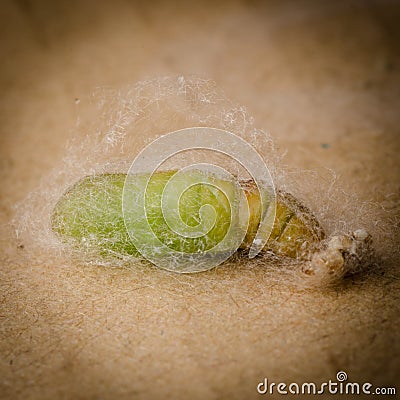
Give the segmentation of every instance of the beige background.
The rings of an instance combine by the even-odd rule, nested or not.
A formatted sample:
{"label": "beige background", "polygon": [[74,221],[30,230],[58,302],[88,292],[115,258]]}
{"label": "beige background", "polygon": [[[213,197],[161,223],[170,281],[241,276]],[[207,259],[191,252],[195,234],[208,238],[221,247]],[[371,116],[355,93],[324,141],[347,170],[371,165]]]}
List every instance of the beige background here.
{"label": "beige background", "polygon": [[[399,30],[400,4],[395,1],[197,2],[69,1],[42,1],[18,0],[0,2],[1,55],[0,78],[1,223],[7,222],[13,214],[13,205],[22,200],[63,156],[66,140],[71,137],[78,112],[75,99],[87,96],[96,86],[125,84],[160,75],[196,74],[210,78],[231,98],[247,107],[256,120],[256,125],[272,133],[281,152],[287,150],[286,162],[293,168],[321,170],[332,167],[360,198],[380,202],[394,214],[399,205]],[[124,271],[69,264],[20,262],[24,249],[3,230],[0,300],[0,397],[7,399],[110,398],[143,399],[257,399],[256,386],[264,377],[276,382],[328,381],[341,369],[347,372],[351,381],[370,382],[377,386],[400,386],[398,238],[386,238],[389,260],[375,272],[347,280],[340,287],[328,290],[303,291],[269,283],[261,268],[220,269],[196,276],[177,276],[159,271]]]}

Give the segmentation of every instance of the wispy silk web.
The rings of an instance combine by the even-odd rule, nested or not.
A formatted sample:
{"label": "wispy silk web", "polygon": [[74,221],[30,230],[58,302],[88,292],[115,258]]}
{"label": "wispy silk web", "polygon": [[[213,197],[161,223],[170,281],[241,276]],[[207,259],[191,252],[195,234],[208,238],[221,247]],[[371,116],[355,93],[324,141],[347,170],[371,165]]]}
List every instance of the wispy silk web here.
{"label": "wispy silk web", "polygon": [[[244,108],[233,103],[209,80],[182,76],[159,78],[120,88],[103,88],[96,90],[87,109],[82,111],[82,119],[88,121],[79,123],[74,137],[68,144],[64,160],[43,180],[40,187],[19,204],[13,225],[17,243],[22,243],[30,258],[38,261],[42,258],[85,264],[130,268],[151,268],[141,257],[116,250],[103,252],[94,249],[89,240],[81,242],[79,246],[73,246],[54,232],[51,223],[54,207],[71,186],[85,177],[110,173],[127,174],[135,158],[144,147],[167,133],[193,127],[207,127],[230,132],[250,145],[261,155],[276,189],[291,194],[311,210],[328,237],[313,248],[314,257],[311,253],[307,259],[292,259],[277,256],[270,252],[265,252],[252,259],[240,252],[227,259],[219,268],[234,268],[242,264],[249,268],[262,268],[276,282],[290,281],[300,285],[314,284],[321,285],[336,281],[348,272],[358,272],[374,263],[377,258],[384,262],[389,259],[394,250],[399,221],[398,215],[380,205],[369,202],[360,203],[356,196],[341,187],[332,171],[323,177],[309,171],[292,171],[284,165],[282,156],[275,148],[271,135],[256,127],[253,119]],[[179,153],[166,159],[159,170],[175,170],[193,164],[207,162],[222,168],[242,181],[252,178],[246,169],[226,155],[207,149],[198,149]],[[335,270],[336,257],[341,254],[348,256],[347,265]],[[105,198],[112,199],[113,193],[106,193],[110,186],[97,187]],[[122,235],[119,240],[130,240],[129,235]],[[372,252],[371,241],[378,252]],[[115,225],[120,216],[115,215]]]}

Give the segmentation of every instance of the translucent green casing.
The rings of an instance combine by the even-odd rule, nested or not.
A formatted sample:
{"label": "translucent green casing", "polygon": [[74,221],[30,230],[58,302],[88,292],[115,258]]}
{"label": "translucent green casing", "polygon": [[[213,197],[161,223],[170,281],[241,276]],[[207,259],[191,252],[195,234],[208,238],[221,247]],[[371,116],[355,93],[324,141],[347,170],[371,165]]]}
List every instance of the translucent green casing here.
{"label": "translucent green casing", "polygon": [[[170,229],[165,219],[161,205],[161,196],[166,184],[177,171],[166,171],[153,174],[147,188],[145,199],[147,221],[157,238],[173,250],[188,253],[196,253],[211,249],[223,240],[228,231],[230,224],[234,223],[245,237],[240,247],[244,249],[249,248],[255,236],[261,217],[261,204],[259,192],[253,181],[243,182],[243,187],[249,206],[249,217],[243,220],[243,213],[237,207],[232,209],[232,196],[237,201],[234,183],[215,178],[210,178],[210,183],[223,188],[222,192],[207,184],[190,186],[181,196],[179,204],[179,216],[188,227],[197,227],[200,221],[213,223],[212,229],[198,237],[185,237],[177,234]],[[52,229],[62,238],[76,245],[98,251],[101,255],[113,254],[140,256],[127,231],[124,220],[122,208],[123,189],[127,175],[118,173],[89,176],[79,181],[64,194],[55,206],[51,220]],[[297,257],[311,244],[322,239],[324,234],[317,221],[309,210],[303,206],[290,194],[277,192],[276,216],[272,231],[264,250],[270,250],[280,255],[291,257]],[[141,217],[144,211],[135,207],[135,196],[141,195],[132,190],[132,198],[128,198],[132,212]],[[129,176],[131,186],[137,178],[138,187],[143,187],[143,180],[149,177],[145,175]],[[139,223],[135,227],[135,234],[142,235],[143,224]],[[205,208],[199,213],[202,206],[209,204],[215,211]],[[190,184],[193,175],[188,174],[186,184]],[[149,238],[149,247],[153,243]],[[177,184],[184,183],[181,179]]]}

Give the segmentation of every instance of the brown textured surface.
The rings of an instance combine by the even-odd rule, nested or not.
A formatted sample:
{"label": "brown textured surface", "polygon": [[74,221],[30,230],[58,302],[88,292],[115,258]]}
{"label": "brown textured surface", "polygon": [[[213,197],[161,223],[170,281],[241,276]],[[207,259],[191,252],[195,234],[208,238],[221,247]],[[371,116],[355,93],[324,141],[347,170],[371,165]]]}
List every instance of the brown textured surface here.
{"label": "brown textured surface", "polygon": [[[294,167],[315,169],[334,168],[362,197],[382,201],[379,192],[399,194],[399,29],[400,5],[394,1],[301,2],[215,2],[175,5],[171,2],[151,2],[147,5],[121,0],[109,2],[83,1],[61,2],[20,0],[3,2],[0,8],[1,72],[1,223],[10,219],[13,204],[21,200],[61,158],[76,117],[75,99],[87,95],[95,86],[131,83],[155,75],[198,74],[211,78],[234,100],[247,106],[259,126],[271,131],[280,147],[288,150],[287,162]],[[135,272],[68,265],[16,263],[16,252],[22,252],[10,238],[3,234],[0,303],[0,399],[109,399],[113,398],[140,399],[244,399],[257,398],[256,385],[264,377],[283,382],[333,379],[338,370],[345,370],[352,381],[368,381],[381,386],[400,385],[398,249],[388,275],[359,278],[333,290],[303,292],[269,284],[261,269],[219,270],[193,276],[177,276],[160,271]]]}

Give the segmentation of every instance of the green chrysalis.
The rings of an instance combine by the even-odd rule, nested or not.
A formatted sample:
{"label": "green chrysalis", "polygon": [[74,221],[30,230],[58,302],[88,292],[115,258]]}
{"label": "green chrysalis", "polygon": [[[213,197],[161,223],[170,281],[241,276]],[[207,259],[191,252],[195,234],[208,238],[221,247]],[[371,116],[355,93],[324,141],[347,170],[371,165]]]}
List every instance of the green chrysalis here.
{"label": "green chrysalis", "polygon": [[[138,190],[129,195],[131,226],[137,235],[148,244],[150,251],[158,252],[152,237],[140,236],[147,234],[143,226],[143,221],[148,223],[158,240],[172,250],[192,254],[210,250],[224,239],[228,232],[229,226],[233,224],[243,239],[237,248],[248,249],[253,241],[261,220],[261,201],[258,188],[253,181],[240,182],[248,203],[248,213],[243,212],[243,205],[239,200],[236,186],[231,182],[211,176],[205,184],[190,185],[194,177],[193,172],[180,175],[169,188],[171,192],[180,192],[184,186],[188,187],[179,198],[178,208],[161,201],[166,185],[176,171],[155,172],[149,181],[145,197],[146,212],[135,205],[139,196],[143,196],[143,182],[149,178],[147,174],[129,175],[130,184],[133,188],[137,185]],[[120,173],[89,176],[84,178],[71,187],[60,199],[54,209],[51,220],[52,229],[64,240],[72,242],[75,246],[86,247],[97,251],[102,255],[113,254],[140,256],[127,230],[122,209],[123,190],[127,175]],[[308,246],[323,239],[324,232],[310,211],[289,194],[277,192],[276,214],[272,229],[264,250],[270,250],[277,254],[290,257],[299,257]],[[182,228],[178,235],[170,226],[175,222]],[[224,245],[227,248],[236,244],[229,239]],[[213,185],[223,189],[218,191]]]}

